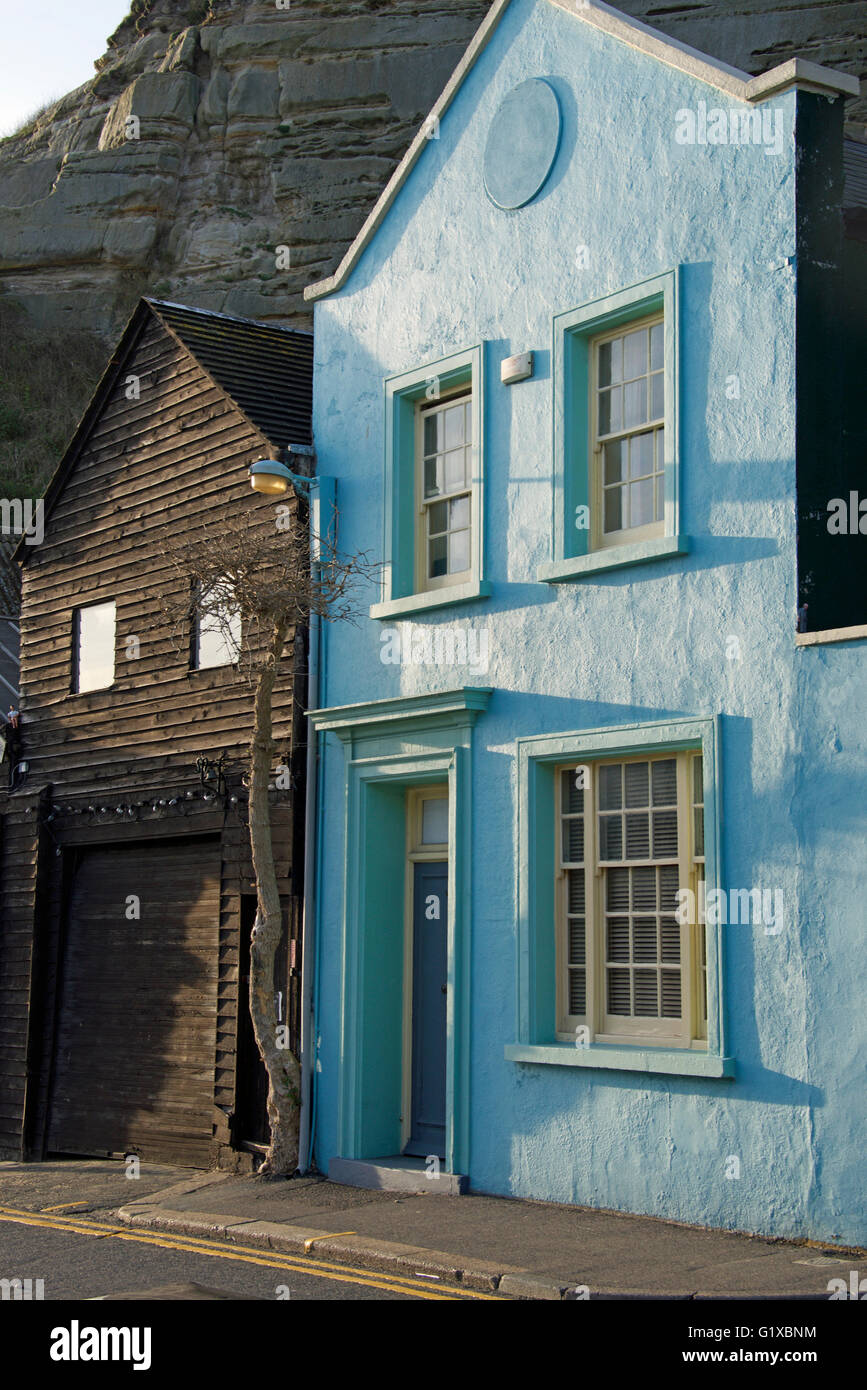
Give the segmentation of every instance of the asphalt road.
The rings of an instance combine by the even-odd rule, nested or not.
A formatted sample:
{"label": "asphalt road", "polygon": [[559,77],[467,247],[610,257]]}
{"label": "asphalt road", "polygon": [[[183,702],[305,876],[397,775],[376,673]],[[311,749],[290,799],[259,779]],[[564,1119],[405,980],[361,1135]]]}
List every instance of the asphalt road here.
{"label": "asphalt road", "polygon": [[88,1160],[56,1160],[37,1165],[0,1163],[0,1279],[44,1280],[44,1301],[87,1300],[181,1286],[181,1290],[164,1296],[174,1299],[196,1296],[183,1292],[183,1286],[197,1285],[222,1297],[266,1301],[437,1301],[451,1298],[464,1301],[486,1297],[419,1278],[346,1268],[329,1262],[229,1243],[223,1240],[131,1229],[116,1220],[116,1210],[131,1200],[198,1176],[194,1170],[144,1164],[136,1180],[128,1181],[123,1164]]}
{"label": "asphalt road", "polygon": [[[212,1243],[212,1254],[193,1253],[172,1237],[159,1237],[159,1245],[128,1237],[118,1238],[106,1233],[80,1234],[69,1228],[51,1229],[12,1221],[0,1214],[0,1278],[43,1279],[45,1301],[86,1300],[123,1292],[135,1294],[167,1286],[195,1284],[231,1298],[250,1297],[262,1300],[414,1300],[418,1295],[402,1291],[390,1280],[370,1274],[368,1283],[328,1270],[328,1275],[297,1272],[291,1260],[260,1250],[255,1257],[231,1255],[217,1242]],[[263,1264],[249,1262],[255,1258]]]}

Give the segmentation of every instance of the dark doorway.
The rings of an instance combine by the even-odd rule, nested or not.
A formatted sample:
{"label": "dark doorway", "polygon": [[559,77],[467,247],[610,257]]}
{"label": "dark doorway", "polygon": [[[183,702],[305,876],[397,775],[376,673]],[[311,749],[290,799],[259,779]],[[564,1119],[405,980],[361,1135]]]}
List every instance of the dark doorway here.
{"label": "dark doorway", "polygon": [[[255,1039],[249,1003],[249,992],[251,935],[256,915],[256,897],[244,894],[241,899],[238,1011],[238,1040],[236,1086],[235,1147],[264,1148],[270,1141],[270,1127],[267,1116],[268,1076]],[[285,1022],[286,1004],[284,995],[282,1010]]]}

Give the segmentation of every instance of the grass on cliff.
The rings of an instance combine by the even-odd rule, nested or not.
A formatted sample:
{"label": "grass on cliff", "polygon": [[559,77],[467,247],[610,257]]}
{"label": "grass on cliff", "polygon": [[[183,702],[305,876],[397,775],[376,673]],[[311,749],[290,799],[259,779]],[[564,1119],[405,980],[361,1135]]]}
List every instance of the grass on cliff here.
{"label": "grass on cliff", "polygon": [[95,334],[79,329],[47,332],[33,324],[19,304],[0,297],[0,498],[39,498],[58,463],[86,406],[110,355],[107,345]]}

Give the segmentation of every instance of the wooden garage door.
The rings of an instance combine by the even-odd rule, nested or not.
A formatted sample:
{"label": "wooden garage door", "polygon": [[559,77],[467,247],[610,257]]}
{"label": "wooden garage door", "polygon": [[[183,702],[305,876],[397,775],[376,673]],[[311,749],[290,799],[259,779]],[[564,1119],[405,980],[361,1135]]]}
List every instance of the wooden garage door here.
{"label": "wooden garage door", "polygon": [[217,997],[220,860],[218,842],[200,840],[85,851],[77,863],[69,899],[47,1137],[48,1151],[100,1155],[133,1151],[153,1160],[207,1162],[212,1131]]}

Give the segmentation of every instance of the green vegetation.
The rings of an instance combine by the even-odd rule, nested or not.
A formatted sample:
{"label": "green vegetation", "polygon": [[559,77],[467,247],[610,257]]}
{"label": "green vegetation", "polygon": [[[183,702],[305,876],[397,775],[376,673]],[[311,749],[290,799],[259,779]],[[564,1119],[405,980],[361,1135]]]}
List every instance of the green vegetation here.
{"label": "green vegetation", "polygon": [[37,497],[43,492],[66,447],[105,366],[109,352],[104,342],[94,334],[77,328],[48,335],[31,322],[22,307],[12,300],[0,297],[0,498]]}

